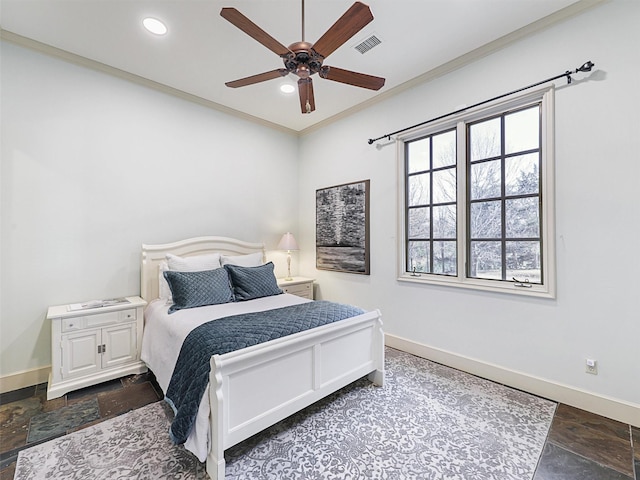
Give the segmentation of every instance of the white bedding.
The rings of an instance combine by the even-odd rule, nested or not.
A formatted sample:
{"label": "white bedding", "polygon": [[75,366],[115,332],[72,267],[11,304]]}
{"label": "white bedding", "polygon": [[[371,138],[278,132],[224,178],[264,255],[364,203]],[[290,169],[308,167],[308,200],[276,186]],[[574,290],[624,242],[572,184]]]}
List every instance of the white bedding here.
{"label": "white bedding", "polygon": [[[183,342],[189,332],[198,326],[209,321],[233,315],[268,310],[312,301],[295,295],[283,294],[242,302],[237,302],[179,310],[169,315],[166,300],[158,299],[150,302],[145,311],[145,324],[142,345],[141,358],[155,375],[159,385],[166,392]],[[205,462],[209,449],[210,440],[209,427],[209,396],[205,393],[199,407],[198,415],[193,429],[185,443],[185,448],[193,453],[201,462]]]}

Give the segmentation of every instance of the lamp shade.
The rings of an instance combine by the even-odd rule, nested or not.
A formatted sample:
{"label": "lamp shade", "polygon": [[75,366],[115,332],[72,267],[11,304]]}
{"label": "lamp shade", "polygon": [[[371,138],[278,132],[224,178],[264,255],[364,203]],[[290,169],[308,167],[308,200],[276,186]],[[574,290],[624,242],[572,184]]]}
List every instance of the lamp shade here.
{"label": "lamp shade", "polygon": [[299,250],[297,243],[292,233],[288,232],[282,236],[277,248],[279,250],[289,250],[287,251],[295,250]]}

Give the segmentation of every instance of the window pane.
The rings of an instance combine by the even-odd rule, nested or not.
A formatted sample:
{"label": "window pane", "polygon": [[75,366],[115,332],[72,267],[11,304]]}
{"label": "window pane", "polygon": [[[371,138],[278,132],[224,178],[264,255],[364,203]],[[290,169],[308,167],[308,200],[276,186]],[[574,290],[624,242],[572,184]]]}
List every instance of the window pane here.
{"label": "window pane", "polygon": [[430,238],[429,232],[430,228],[430,209],[428,208],[415,208],[409,210],[409,223],[408,225],[409,229],[408,233],[410,238]]}
{"label": "window pane", "polygon": [[430,172],[425,174],[420,174],[409,177],[409,187],[408,206],[416,206],[429,204],[430,180]]}
{"label": "window pane", "polygon": [[522,156],[512,157],[505,159],[505,169],[506,195],[519,195],[535,193],[539,193],[539,154],[535,153]]}
{"label": "window pane", "polygon": [[410,241],[408,250],[407,267],[407,271],[412,272],[414,271],[420,273],[429,273],[429,248],[430,242],[422,241]]}
{"label": "window pane", "polygon": [[433,172],[433,204],[441,203],[454,202],[456,199],[456,172],[455,168],[450,168]]}
{"label": "window pane", "polygon": [[488,202],[479,202],[471,204],[470,213],[470,236],[475,239],[484,238],[501,238],[502,221],[501,220],[501,202],[497,201],[492,201]]}
{"label": "window pane", "polygon": [[469,127],[470,144],[471,152],[471,161],[500,156],[501,152],[500,118],[495,118],[490,120],[474,124]]}
{"label": "window pane", "polygon": [[476,278],[496,279],[501,280],[502,278],[501,242],[485,242],[479,241],[477,242],[471,242],[471,250],[469,270],[469,276]]}
{"label": "window pane", "polygon": [[540,250],[540,246],[539,242],[515,241],[508,241],[506,245],[507,277],[508,281],[515,277],[516,281],[523,282],[527,280],[531,283],[541,283]]}
{"label": "window pane", "polygon": [[505,136],[506,154],[539,148],[539,106],[531,108],[510,114],[505,116]]}
{"label": "window pane", "polygon": [[457,275],[457,245],[455,241],[436,241],[433,245],[433,273],[436,273],[450,275]]}
{"label": "window pane", "polygon": [[456,239],[456,207],[452,205],[433,207],[433,238],[448,239]]}
{"label": "window pane", "polygon": [[479,199],[500,197],[501,192],[501,171],[500,160],[471,164],[471,200]]}
{"label": "window pane", "polygon": [[413,173],[415,172],[429,170],[430,168],[429,160],[430,156],[430,144],[429,137],[425,139],[419,140],[409,143],[408,146],[407,161],[408,173]]}
{"label": "window pane", "polygon": [[539,224],[539,212],[538,197],[529,197],[527,198],[522,198],[506,200],[505,205],[506,238],[538,238],[540,233]]}
{"label": "window pane", "polygon": [[433,168],[445,167],[446,166],[455,165],[456,161],[456,131],[450,131],[437,135],[433,136]]}

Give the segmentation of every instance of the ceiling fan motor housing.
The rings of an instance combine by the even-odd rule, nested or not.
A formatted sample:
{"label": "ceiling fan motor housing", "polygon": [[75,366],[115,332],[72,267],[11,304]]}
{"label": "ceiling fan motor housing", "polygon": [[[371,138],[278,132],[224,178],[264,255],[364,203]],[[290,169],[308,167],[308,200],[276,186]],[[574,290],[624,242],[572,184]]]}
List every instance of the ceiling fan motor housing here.
{"label": "ceiling fan motor housing", "polygon": [[311,43],[305,42],[297,42],[292,44],[288,47],[290,51],[283,59],[285,67],[289,72],[295,74],[301,78],[306,78],[320,71],[324,58],[313,50]]}

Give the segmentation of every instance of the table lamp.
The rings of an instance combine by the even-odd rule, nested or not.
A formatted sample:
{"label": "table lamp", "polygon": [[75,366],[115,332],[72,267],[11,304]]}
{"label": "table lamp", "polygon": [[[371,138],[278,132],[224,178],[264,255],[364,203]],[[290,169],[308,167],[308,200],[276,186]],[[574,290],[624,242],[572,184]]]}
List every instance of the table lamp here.
{"label": "table lamp", "polygon": [[299,250],[297,243],[292,233],[286,232],[282,237],[278,245],[278,250],[287,250],[287,264],[288,270],[287,277],[285,277],[285,281],[289,281],[293,279],[291,275],[291,250]]}

